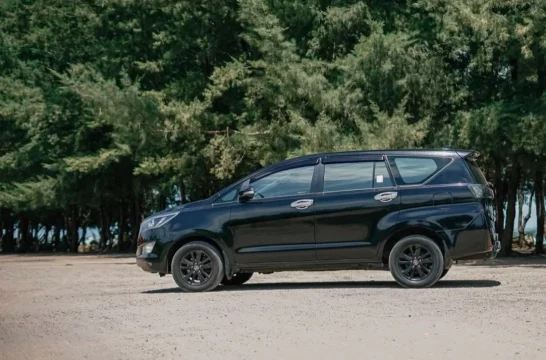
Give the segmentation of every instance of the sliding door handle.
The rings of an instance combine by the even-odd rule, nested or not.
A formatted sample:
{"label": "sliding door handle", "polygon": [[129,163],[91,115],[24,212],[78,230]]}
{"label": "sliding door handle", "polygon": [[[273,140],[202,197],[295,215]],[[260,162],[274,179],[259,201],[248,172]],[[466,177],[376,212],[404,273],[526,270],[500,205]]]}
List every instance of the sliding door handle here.
{"label": "sliding door handle", "polygon": [[313,205],[314,200],[310,199],[301,199],[303,200],[298,200],[291,203],[290,206],[299,210],[301,210],[306,209],[312,205]]}
{"label": "sliding door handle", "polygon": [[389,202],[396,198],[397,196],[397,192],[385,192],[383,193],[378,194],[373,198],[376,200],[382,202]]}

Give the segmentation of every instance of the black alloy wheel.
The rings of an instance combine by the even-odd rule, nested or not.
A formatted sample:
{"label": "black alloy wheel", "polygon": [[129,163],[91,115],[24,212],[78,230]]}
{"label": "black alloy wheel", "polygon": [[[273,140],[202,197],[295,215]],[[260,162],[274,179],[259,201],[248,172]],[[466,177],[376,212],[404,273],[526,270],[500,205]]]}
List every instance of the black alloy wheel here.
{"label": "black alloy wheel", "polygon": [[419,235],[412,235],[402,239],[395,244],[389,256],[389,268],[395,280],[402,286],[416,288],[423,288],[432,286],[439,280],[444,270],[444,259],[441,251],[439,247],[434,241],[427,237]]}
{"label": "black alloy wheel", "polygon": [[220,283],[224,276],[224,268],[222,258],[218,250],[210,244],[202,241],[195,241],[184,245],[176,251],[171,263],[171,271],[175,282],[184,292],[203,292],[215,289]]}
{"label": "black alloy wheel", "polygon": [[400,252],[397,261],[397,265],[400,271],[408,280],[415,281],[421,281],[427,278],[431,274],[434,264],[432,254],[427,248],[417,244],[411,244]]}
{"label": "black alloy wheel", "polygon": [[212,260],[206,253],[201,250],[194,250],[185,254],[180,263],[181,271],[182,272],[184,281],[188,284],[192,286],[204,285],[205,283],[211,279],[213,267],[212,264]]}

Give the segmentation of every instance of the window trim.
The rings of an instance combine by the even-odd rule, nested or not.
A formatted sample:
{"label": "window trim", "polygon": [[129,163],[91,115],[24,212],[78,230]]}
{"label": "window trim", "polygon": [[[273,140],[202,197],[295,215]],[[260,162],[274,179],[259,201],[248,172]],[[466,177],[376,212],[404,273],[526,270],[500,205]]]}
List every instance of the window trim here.
{"label": "window trim", "polygon": [[[364,192],[375,191],[381,191],[387,189],[391,189],[396,187],[396,183],[393,175],[386,160],[383,156],[379,157],[369,157],[366,158],[362,157],[358,160],[342,161],[331,161],[324,164],[322,162],[319,164],[320,170],[320,187],[317,192],[324,195],[339,193]],[[324,185],[325,165],[344,163],[356,163],[354,162],[362,163],[366,163],[373,162],[372,188],[350,189],[346,190],[324,191]],[[391,180],[392,186],[374,187],[375,182],[376,163],[383,162],[385,166]],[[380,161],[376,159],[380,157]]]}

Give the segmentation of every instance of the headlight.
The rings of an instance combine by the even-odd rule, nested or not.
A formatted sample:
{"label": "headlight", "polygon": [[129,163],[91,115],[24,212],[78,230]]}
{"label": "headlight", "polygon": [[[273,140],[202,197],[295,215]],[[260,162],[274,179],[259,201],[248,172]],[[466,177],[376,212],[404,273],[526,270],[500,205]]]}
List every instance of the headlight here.
{"label": "headlight", "polygon": [[162,226],[171,220],[178,215],[179,211],[174,213],[169,213],[164,215],[160,215],[152,217],[146,220],[142,223],[141,230],[147,230],[155,228]]}
{"label": "headlight", "polygon": [[143,245],[142,250],[142,255],[145,255],[151,253],[155,245],[155,241],[153,242],[148,242]]}

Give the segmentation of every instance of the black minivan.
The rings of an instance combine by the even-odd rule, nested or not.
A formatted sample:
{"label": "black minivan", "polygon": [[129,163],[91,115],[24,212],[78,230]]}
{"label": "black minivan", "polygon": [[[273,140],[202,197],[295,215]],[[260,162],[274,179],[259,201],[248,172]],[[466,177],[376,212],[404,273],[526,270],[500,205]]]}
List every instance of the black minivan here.
{"label": "black minivan", "polygon": [[207,199],[167,209],[144,220],[141,226],[136,261],[143,270],[161,275],[172,274],[177,285],[186,292],[211,291],[219,285],[240,285],[248,281],[254,272],[265,273],[308,270],[389,269],[396,282],[405,287],[421,288],[431,286],[447,274],[454,260],[494,258],[501,248],[494,226],[496,216],[493,204],[493,192],[475,162],[476,151],[443,149],[439,150],[402,150],[366,151],[318,154],[289,159],[262,169],[240,180]]}

